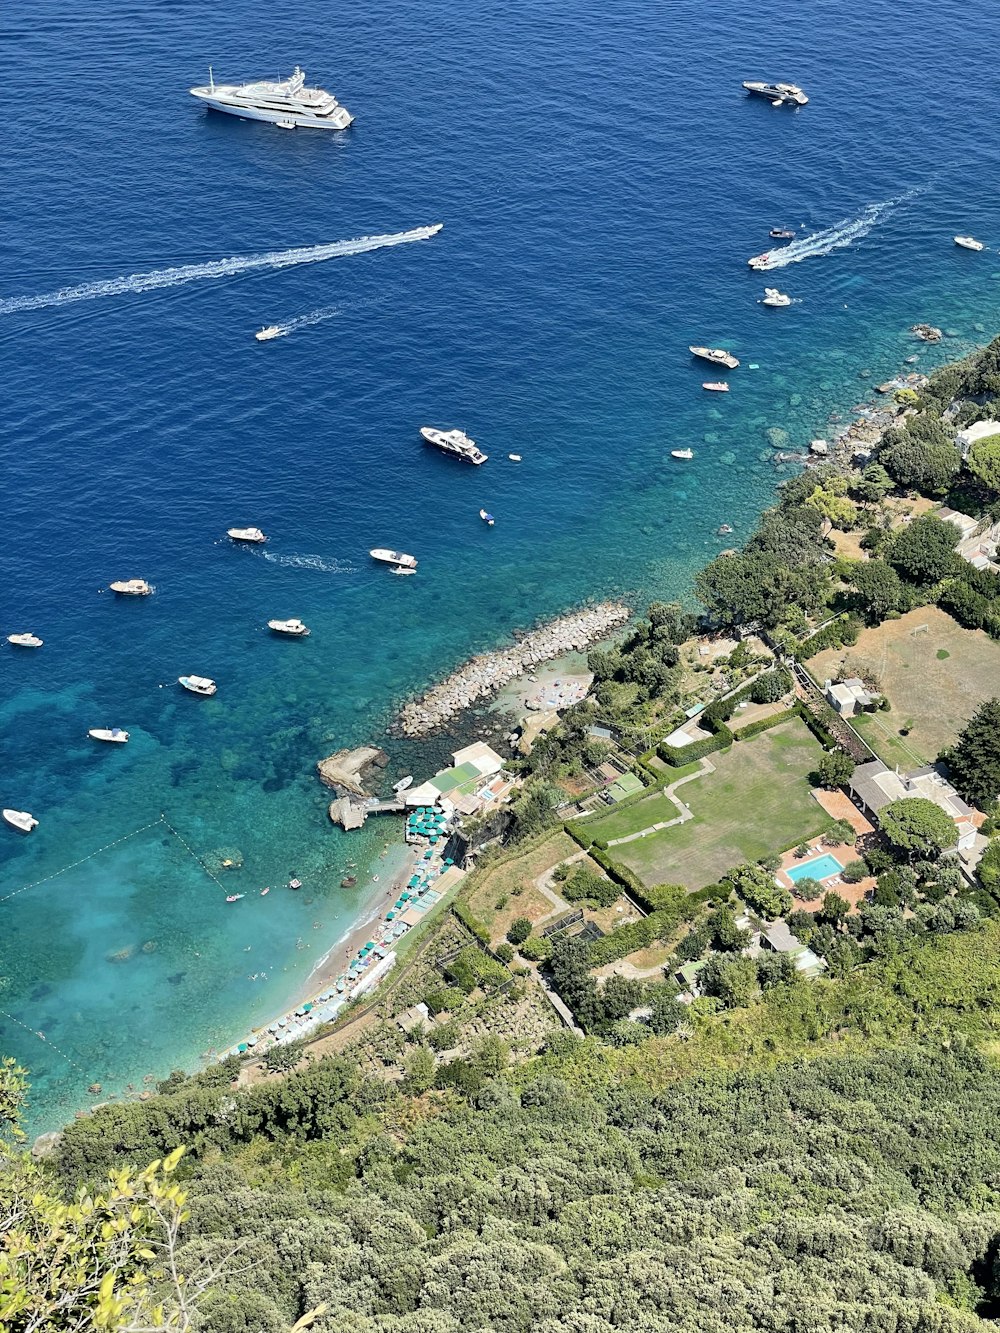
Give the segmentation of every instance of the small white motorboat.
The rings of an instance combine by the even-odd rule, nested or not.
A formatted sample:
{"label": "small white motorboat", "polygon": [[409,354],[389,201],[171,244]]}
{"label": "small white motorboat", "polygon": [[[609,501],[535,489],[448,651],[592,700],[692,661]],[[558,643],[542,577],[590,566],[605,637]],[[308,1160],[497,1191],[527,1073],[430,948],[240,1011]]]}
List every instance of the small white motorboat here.
{"label": "small white motorboat", "polygon": [[405,570],[415,570],[418,562],[412,555],[391,550],[387,548],[372,548],[369,553],[372,559],[393,565]]}
{"label": "small white motorboat", "polygon": [[43,644],[43,640],[32,633],[18,633],[7,636],[7,642],[16,647],[27,648],[40,648]]}
{"label": "small white motorboat", "polygon": [[494,516],[482,508],[479,512],[480,518],[489,526],[493,526],[495,522]]}
{"label": "small white motorboat", "polygon": [[518,462],[522,461],[522,456],[518,454],[513,453],[509,453],[507,458],[511,461]]}
{"label": "small white motorboat", "polygon": [[294,130],[296,127],[296,123],[294,120],[286,119],[279,119],[274,122],[276,126],[285,130]]}
{"label": "small white motorboat", "polygon": [[703,382],[702,389],[715,392],[729,392],[729,387],[728,383],[719,381],[720,382]]}
{"label": "small white motorboat", "polygon": [[267,622],[268,628],[276,634],[295,637],[302,637],[310,635],[309,629],[298,617],[285,620],[272,619]]}
{"label": "small white motorboat", "polygon": [[281,326],[274,325],[261,328],[255,335],[255,339],[261,342],[271,340],[281,336],[283,331]]}
{"label": "small white motorboat", "polygon": [[983,243],[970,236],[954,236],[954,242],[957,246],[974,251],[981,251],[985,248]]}
{"label": "small white motorboat", "polygon": [[753,257],[747,261],[749,267],[757,271],[767,270],[771,265],[771,256],[769,252]]}
{"label": "small white motorboat", "polygon": [[213,680],[194,675],[180,676],[177,681],[184,689],[192,693],[203,696],[210,696],[215,694],[217,690],[217,684]]}
{"label": "small white motorboat", "polygon": [[1,811],[3,818],[8,825],[24,833],[30,833],[40,822],[27,812],[5,808]]}
{"label": "small white motorboat", "polygon": [[722,349],[697,346],[690,346],[689,351],[694,357],[706,360],[714,364],[722,365],[729,369],[736,369],[740,364],[739,360],[732,354]]}
{"label": "small white motorboat", "polygon": [[113,728],[97,728],[88,730],[88,736],[96,740],[103,742],[122,744],[127,743],[129,739],[129,732],[119,728],[115,727]]}
{"label": "small white motorboat", "polygon": [[393,784],[393,790],[398,793],[401,793],[409,788],[412,784],[414,779],[412,775],[408,775]]}
{"label": "small white motorboat", "polygon": [[255,544],[260,544],[268,541],[265,535],[258,527],[249,527],[247,528],[231,528],[227,530],[227,536],[235,542],[239,542]]}
{"label": "small white motorboat", "polygon": [[760,303],[770,307],[782,307],[789,306],[792,302],[790,297],[779,290],[774,288],[765,288],[765,294]]}
{"label": "small white motorboat", "polygon": [[694,455],[693,450],[689,448],[679,449],[671,450],[671,457],[682,460],[688,460],[693,459]]}
{"label": "small white motorboat", "polygon": [[154,589],[146,580],[139,578],[135,579],[114,581],[109,584],[109,589],[119,595],[136,596],[146,596],[152,594]]}

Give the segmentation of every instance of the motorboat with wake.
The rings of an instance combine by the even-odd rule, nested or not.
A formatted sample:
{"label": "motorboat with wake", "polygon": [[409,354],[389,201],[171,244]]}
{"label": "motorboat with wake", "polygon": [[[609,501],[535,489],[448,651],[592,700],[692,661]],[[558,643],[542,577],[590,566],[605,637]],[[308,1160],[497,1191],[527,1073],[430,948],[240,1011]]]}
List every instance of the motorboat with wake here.
{"label": "motorboat with wake", "polygon": [[791,240],[795,238],[796,232],[790,229],[776,228],[770,228],[769,233],[770,239]]}
{"label": "motorboat with wake", "polygon": [[484,509],[480,509],[479,514],[480,518],[489,526],[493,526],[495,522],[494,516]]}
{"label": "motorboat with wake", "polygon": [[954,243],[959,247],[978,252],[985,248],[984,243],[970,236],[954,236]]}
{"label": "motorboat with wake", "polygon": [[726,382],[719,381],[717,382],[703,382],[702,387],[704,390],[716,392],[728,392],[730,387]]}
{"label": "motorboat with wake", "polygon": [[693,450],[689,448],[677,449],[670,451],[672,458],[683,460],[691,460],[694,456]]}
{"label": "motorboat with wake", "polygon": [[698,346],[690,346],[689,350],[693,357],[701,359],[732,369],[739,367],[740,361],[730,353],[724,350]]}
{"label": "motorboat with wake", "polygon": [[21,832],[29,833],[37,826],[39,821],[28,812],[14,810],[5,807],[2,811],[3,820],[11,827]]}
{"label": "motorboat with wake", "polygon": [[418,562],[412,555],[391,550],[387,548],[372,548],[369,553],[374,560],[396,566],[396,572],[401,569],[411,571],[416,569]]}
{"label": "motorboat with wake", "polygon": [[791,298],[787,295],[774,288],[765,288],[765,294],[759,303],[763,304],[770,307],[782,307],[789,306],[792,302]]}
{"label": "motorboat with wake", "polygon": [[129,731],[114,727],[112,728],[96,728],[88,730],[88,736],[98,741],[109,743],[124,744],[129,741]]}
{"label": "motorboat with wake", "polygon": [[262,327],[254,336],[257,341],[262,342],[274,339],[282,336],[283,331],[281,326],[274,325]]}
{"label": "motorboat with wake", "polygon": [[235,542],[255,544],[261,544],[267,541],[265,534],[258,527],[249,527],[245,528],[231,528],[227,530],[227,536]]}
{"label": "motorboat with wake", "polygon": [[236,85],[216,84],[211,66],[209,85],[191,88],[190,93],[213,109],[245,119],[265,121],[286,129],[301,127],[342,130],[352,125],[353,116],[326,90],[305,87],[305,73],[297,65],[293,75],[285,80],[264,80]]}
{"label": "motorboat with wake", "polygon": [[134,579],[114,581],[109,584],[110,590],[119,595],[128,596],[147,596],[152,594],[154,589],[146,580],[139,578]]}
{"label": "motorboat with wake", "polygon": [[285,620],[272,619],[267,622],[268,628],[273,632],[280,635],[292,637],[304,637],[310,634],[309,628],[297,617]]}
{"label": "motorboat with wake", "polygon": [[747,261],[749,267],[756,271],[765,271],[771,267],[772,257],[769,251],[753,257]]}
{"label": "motorboat with wake", "polygon": [[7,636],[7,642],[16,647],[36,649],[43,646],[43,640],[39,637],[32,633],[17,633]]}
{"label": "motorboat with wake", "polygon": [[217,690],[217,684],[213,680],[194,675],[180,676],[177,681],[185,690],[204,697],[208,697],[215,694]]}
{"label": "motorboat with wake", "polygon": [[787,105],[802,106],[807,104],[809,100],[801,88],[796,85],[782,82],[770,83],[759,81],[745,81],[741,84],[744,90],[751,94],[766,98],[775,106]]}
{"label": "motorboat with wake", "polygon": [[488,456],[480,450],[469,436],[460,430],[443,431],[439,429],[425,426],[420,428],[420,434],[425,441],[441,451],[461,460],[478,466],[486,462]]}

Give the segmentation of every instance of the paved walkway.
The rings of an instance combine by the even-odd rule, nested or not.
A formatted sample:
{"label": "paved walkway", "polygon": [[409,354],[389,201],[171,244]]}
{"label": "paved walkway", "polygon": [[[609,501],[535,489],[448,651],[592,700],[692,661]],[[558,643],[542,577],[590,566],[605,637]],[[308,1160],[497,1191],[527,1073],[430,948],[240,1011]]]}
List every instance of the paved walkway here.
{"label": "paved walkway", "polygon": [[651,834],[688,821],[694,817],[693,812],[675,794],[678,788],[695,779],[716,772],[715,765],[706,757],[700,761],[700,767],[697,772],[685,775],[662,789],[662,794],[670,800],[679,811],[678,816],[668,821],[659,821],[639,831],[607,842],[609,847],[625,844],[645,837]]}
{"label": "paved walkway", "polygon": [[[535,879],[534,884],[538,890],[553,906],[533,923],[536,928],[567,909],[570,905],[552,888],[554,871],[559,867],[554,865],[545,871]],[[586,858],[589,852],[582,849],[557,864],[569,866]]]}

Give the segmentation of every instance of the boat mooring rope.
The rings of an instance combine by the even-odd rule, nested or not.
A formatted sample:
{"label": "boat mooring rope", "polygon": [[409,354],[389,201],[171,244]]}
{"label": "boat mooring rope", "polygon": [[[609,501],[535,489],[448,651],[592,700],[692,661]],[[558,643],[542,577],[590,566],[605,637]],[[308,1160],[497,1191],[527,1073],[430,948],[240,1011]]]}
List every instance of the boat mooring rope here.
{"label": "boat mooring rope", "polygon": [[85,1076],[87,1071],[63,1051],[41,1030],[32,1029],[21,1020],[7,1011],[0,1009],[0,1015],[16,1024],[38,1040],[42,1042],[75,1069]]}
{"label": "boat mooring rope", "polygon": [[225,894],[226,888],[214,873],[208,867],[173,826],[167,821],[165,816],[161,815],[161,821],[166,827],[178,840],[202,869],[218,886]]}

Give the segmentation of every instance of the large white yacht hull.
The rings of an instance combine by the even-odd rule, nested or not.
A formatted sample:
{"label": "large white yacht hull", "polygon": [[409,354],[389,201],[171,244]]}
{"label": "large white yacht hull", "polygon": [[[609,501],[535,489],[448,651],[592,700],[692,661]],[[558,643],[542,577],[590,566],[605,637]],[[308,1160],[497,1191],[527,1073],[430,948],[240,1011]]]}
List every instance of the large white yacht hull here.
{"label": "large white yacht hull", "polygon": [[232,104],[220,99],[196,93],[199,98],[211,109],[245,119],[298,127],[332,130],[340,130],[348,128],[354,118],[341,106],[331,117],[317,117],[301,113],[255,108]]}

